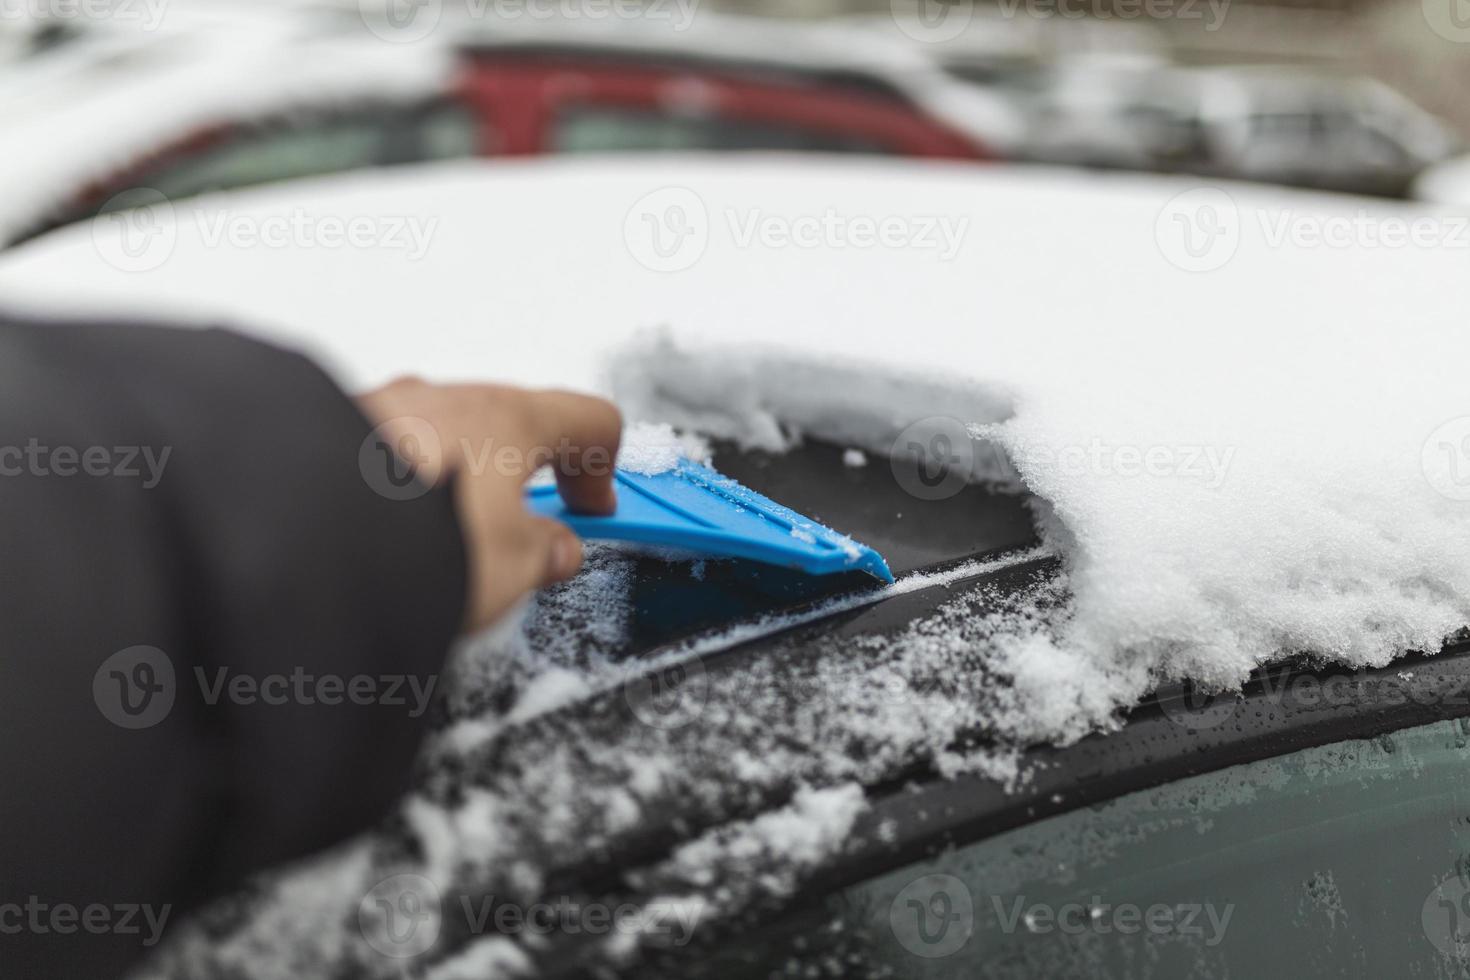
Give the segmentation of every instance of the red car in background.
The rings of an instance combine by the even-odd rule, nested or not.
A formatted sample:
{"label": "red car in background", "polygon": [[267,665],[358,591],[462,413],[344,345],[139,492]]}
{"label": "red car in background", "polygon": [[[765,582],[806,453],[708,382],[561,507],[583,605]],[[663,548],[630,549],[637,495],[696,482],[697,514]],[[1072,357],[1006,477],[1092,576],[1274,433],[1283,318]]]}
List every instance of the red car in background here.
{"label": "red car in background", "polygon": [[779,151],[845,153],[972,160],[989,159],[986,148],[928,113],[880,76],[613,51],[497,49],[466,53],[460,78],[439,98],[407,104],[383,103],[295,111],[270,118],[224,124],[194,133],[83,189],[71,204],[24,238],[109,210],[108,202],[124,191],[145,186],[174,200],[207,192],[370,167],[470,157],[661,151]]}

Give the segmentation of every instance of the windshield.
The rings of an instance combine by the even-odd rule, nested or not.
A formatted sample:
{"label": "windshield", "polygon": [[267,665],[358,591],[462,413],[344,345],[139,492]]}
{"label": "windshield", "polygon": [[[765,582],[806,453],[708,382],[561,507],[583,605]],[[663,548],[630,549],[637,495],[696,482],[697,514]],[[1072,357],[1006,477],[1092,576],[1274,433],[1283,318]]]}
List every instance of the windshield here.
{"label": "windshield", "polygon": [[799,976],[834,976],[825,967],[843,963],[843,976],[1112,978],[1375,976],[1452,976],[1470,966],[1470,876],[1464,857],[1470,845],[1467,721],[1444,721],[1371,739],[1344,741],[1184,780],[1047,819],[830,894],[804,916],[784,918],[758,937],[736,940],[686,976],[757,976],[799,964]]}

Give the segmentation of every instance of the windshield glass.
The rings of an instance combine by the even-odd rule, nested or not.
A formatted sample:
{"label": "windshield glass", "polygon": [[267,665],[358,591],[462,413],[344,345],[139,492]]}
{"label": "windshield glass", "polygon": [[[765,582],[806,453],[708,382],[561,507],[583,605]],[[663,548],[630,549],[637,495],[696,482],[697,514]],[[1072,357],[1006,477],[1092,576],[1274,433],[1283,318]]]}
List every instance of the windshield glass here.
{"label": "windshield glass", "polygon": [[[916,978],[1039,977],[1150,977],[1463,976],[1470,959],[1470,842],[1467,722],[1445,721],[1368,740],[1345,741],[1176,782],[1039,822],[838,891],[805,917],[784,919],[760,940],[737,939],[698,976],[766,976],[780,964],[810,966],[801,976],[898,976]],[[840,973],[820,971],[842,963]]]}

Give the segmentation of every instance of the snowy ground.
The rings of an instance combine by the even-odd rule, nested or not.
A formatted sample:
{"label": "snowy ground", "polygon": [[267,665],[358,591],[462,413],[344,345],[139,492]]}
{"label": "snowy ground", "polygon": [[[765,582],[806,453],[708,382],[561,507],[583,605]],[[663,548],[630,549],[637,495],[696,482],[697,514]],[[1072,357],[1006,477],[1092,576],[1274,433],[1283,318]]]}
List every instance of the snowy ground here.
{"label": "snowy ground", "polygon": [[[1015,744],[1070,740],[1101,727],[1167,677],[1234,686],[1256,665],[1301,650],[1356,665],[1385,663],[1408,649],[1434,650],[1470,618],[1470,402],[1463,383],[1470,347],[1459,285],[1470,237],[1461,218],[1384,203],[1166,180],[845,161],[656,160],[457,165],[337,178],[170,206],[140,224],[99,223],[64,231],[0,257],[0,295],[23,307],[219,318],[313,350],[353,387],[403,373],[580,386],[614,392],[633,416],[698,426],[770,445],[784,439],[778,420],[881,454],[910,423],[966,427],[1004,447],[1026,485],[1044,500],[1049,547],[1065,559],[1065,574],[1035,583],[1031,607],[1005,608],[999,596],[970,595],[905,635],[809,656],[817,691],[852,684],[853,703],[803,708],[742,701],[703,729],[716,746],[764,745],[772,730],[808,751],[752,753],[749,790],[797,778],[837,802],[806,804],[839,824],[852,818],[842,784],[872,780],[921,754],[943,766],[1007,773],[1004,757],[952,758],[946,739],[981,715]],[[476,791],[411,802],[414,825],[440,875],[473,854],[472,890],[536,885],[536,860],[520,879],[494,856],[576,846],[595,824],[614,843],[654,798],[720,798],[699,783],[674,736],[641,730],[576,761],[530,739],[520,782],[486,774]],[[470,692],[509,683],[528,717],[627,677],[594,656],[527,649],[506,660],[504,640],[483,650]],[[444,736],[442,751],[505,763],[508,715],[470,711]],[[556,601],[606,617],[621,574],[611,558]],[[528,805],[568,808],[566,825],[527,841],[515,815]],[[895,670],[929,695],[896,708],[874,699]],[[866,731],[873,747],[858,763],[821,750]],[[679,860],[649,879],[674,889]],[[709,802],[708,820],[738,808]]]}

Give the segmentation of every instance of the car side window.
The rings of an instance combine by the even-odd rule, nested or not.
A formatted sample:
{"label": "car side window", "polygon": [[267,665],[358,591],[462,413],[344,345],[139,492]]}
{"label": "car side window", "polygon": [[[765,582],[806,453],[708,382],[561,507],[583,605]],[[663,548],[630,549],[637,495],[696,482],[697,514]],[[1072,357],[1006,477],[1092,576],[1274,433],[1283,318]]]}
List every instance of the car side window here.
{"label": "car side window", "polygon": [[662,110],[615,106],[579,105],[563,108],[552,121],[551,150],[558,153],[584,153],[642,151],[756,150],[878,154],[889,150],[878,142],[859,135],[732,118],[711,114],[681,113]]}
{"label": "car side window", "polygon": [[481,126],[471,109],[452,103],[436,103],[426,107],[378,107],[328,116],[285,118],[237,131],[207,149],[163,162],[154,169],[131,175],[128,186],[148,187],[173,200],[209,192],[386,165],[473,156],[481,148]]}
{"label": "car side window", "polygon": [[1470,723],[1460,720],[1316,748],[1194,777],[1037,822],[834,893],[805,915],[786,916],[763,935],[742,936],[706,960],[718,976],[760,976],[794,967],[800,976],[1169,978],[1231,976],[1289,980],[1309,976],[1465,976],[1470,959]]}

